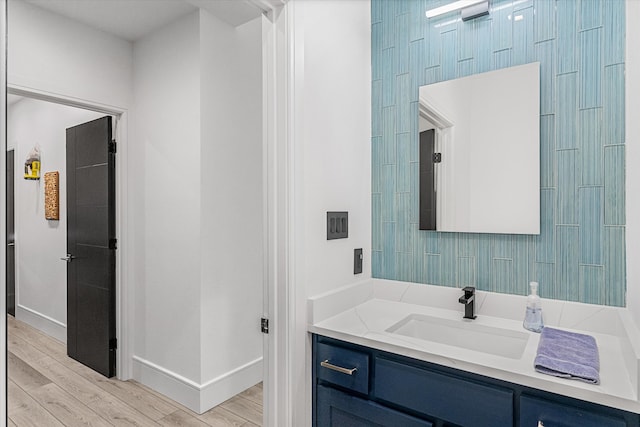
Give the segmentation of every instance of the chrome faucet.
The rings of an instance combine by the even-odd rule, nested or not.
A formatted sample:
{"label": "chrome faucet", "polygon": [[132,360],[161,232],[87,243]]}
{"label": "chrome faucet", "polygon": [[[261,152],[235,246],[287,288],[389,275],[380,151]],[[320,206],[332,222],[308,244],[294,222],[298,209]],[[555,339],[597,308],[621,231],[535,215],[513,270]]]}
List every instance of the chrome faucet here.
{"label": "chrome faucet", "polygon": [[465,313],[464,318],[469,319],[474,319],[478,316],[475,315],[475,287],[466,287],[461,290],[464,291],[464,295],[459,298],[459,302],[465,305]]}

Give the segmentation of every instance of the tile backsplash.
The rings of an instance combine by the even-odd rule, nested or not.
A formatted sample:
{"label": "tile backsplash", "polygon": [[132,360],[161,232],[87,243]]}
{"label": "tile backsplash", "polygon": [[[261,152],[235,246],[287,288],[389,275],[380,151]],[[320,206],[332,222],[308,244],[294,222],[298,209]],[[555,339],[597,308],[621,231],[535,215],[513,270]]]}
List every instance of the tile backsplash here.
{"label": "tile backsplash", "polygon": [[[546,298],[619,306],[625,306],[625,110],[625,0],[491,0],[490,15],[462,23],[458,11],[427,20],[424,11],[447,3],[451,0],[372,0],[372,265],[373,277],[457,287],[472,285],[482,290],[523,295],[528,292],[528,281],[540,281],[540,294]],[[541,233],[534,236],[431,232],[418,230],[418,86],[536,61],[540,62],[540,97]]]}

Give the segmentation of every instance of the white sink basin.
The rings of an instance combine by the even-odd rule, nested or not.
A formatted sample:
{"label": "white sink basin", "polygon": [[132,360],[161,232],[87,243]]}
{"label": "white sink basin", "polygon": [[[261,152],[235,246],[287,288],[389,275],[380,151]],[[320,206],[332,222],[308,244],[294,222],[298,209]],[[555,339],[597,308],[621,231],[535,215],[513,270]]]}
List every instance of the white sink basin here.
{"label": "white sink basin", "polygon": [[520,359],[527,344],[529,336],[526,332],[517,331],[478,324],[468,320],[455,320],[416,314],[411,314],[385,331],[388,332],[410,337],[476,351],[514,359]]}

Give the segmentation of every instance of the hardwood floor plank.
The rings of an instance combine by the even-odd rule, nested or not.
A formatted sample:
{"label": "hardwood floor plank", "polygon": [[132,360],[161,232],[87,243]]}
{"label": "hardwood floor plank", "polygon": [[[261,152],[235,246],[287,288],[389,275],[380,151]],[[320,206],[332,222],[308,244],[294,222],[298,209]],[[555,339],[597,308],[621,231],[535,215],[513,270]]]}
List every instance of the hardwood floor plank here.
{"label": "hardwood floor plank", "polygon": [[18,412],[24,409],[28,409],[30,404],[32,404],[32,400],[29,395],[16,384],[12,380],[8,380],[8,393],[7,410],[9,415],[11,415],[15,412]]}
{"label": "hardwood floor plank", "polygon": [[16,319],[12,319],[8,324],[9,334],[15,334],[32,345],[42,352],[52,357],[66,357],[66,345],[59,341]]}
{"label": "hardwood floor plank", "polygon": [[104,391],[117,398],[137,411],[154,420],[157,420],[175,411],[177,408],[166,401],[144,392],[136,385],[131,383],[107,378],[97,372],[67,356],[58,354],[53,356],[59,363]]}
{"label": "hardwood floor plank", "polygon": [[144,392],[135,385],[127,381],[126,382],[102,378],[96,382],[97,385],[114,396],[124,401],[129,405],[134,407],[143,414],[152,419],[157,420],[176,411],[177,408],[150,394]]}
{"label": "hardwood floor plank", "polygon": [[218,406],[197,417],[204,422],[209,426],[214,427],[253,427],[254,424],[245,419],[219,406]]}
{"label": "hardwood floor plank", "polygon": [[85,405],[63,390],[55,384],[51,383],[28,392],[33,399],[42,405],[45,409],[66,426],[81,426],[104,427],[109,427],[112,425],[99,416]]}
{"label": "hardwood floor plank", "polygon": [[193,416],[198,416],[197,413],[184,406],[178,402],[174,401],[168,397],[134,380],[129,380],[127,381],[133,384],[146,393],[150,394],[167,403],[173,406],[177,409],[181,410]]}
{"label": "hardwood floor plank", "polygon": [[41,427],[48,426],[55,427],[64,426],[54,416],[47,411],[35,400],[16,384],[11,381],[9,383],[8,397],[10,400],[8,406],[8,416],[13,423],[19,427]]}
{"label": "hardwood floor plank", "polygon": [[145,416],[114,398],[109,398],[111,399],[98,401],[90,404],[89,407],[102,417],[115,426],[136,426],[140,427],[153,426],[158,426],[157,422]]}
{"label": "hardwood floor plank", "polygon": [[258,425],[261,425],[263,418],[262,405],[256,403],[250,400],[240,396],[235,396],[220,405],[221,407]]}
{"label": "hardwood floor plank", "polygon": [[30,345],[24,340],[15,334],[8,334],[7,339],[8,351],[11,352],[21,359],[28,363],[32,363],[33,362],[41,359],[47,357],[47,355]]}
{"label": "hardwood floor plank", "polygon": [[53,359],[49,359],[36,362],[39,369],[46,370],[60,388],[64,390],[73,396],[110,423],[116,425],[156,425],[150,418],[146,417],[141,413],[104,390],[85,378]]}
{"label": "hardwood floor plank", "polygon": [[180,410],[176,410],[176,411],[166,416],[158,421],[161,426],[172,427],[209,427],[205,423],[201,421],[197,418],[185,412]]}
{"label": "hardwood floor plank", "polygon": [[94,425],[99,426],[159,426],[256,427],[262,425],[262,384],[258,384],[206,413],[199,415],[167,397],[135,381],[120,381],[116,379],[108,379],[66,355],[66,345],[9,316],[8,321],[9,371],[8,398],[9,426],[28,426],[46,427]]}
{"label": "hardwood floor plank", "polygon": [[47,376],[53,380],[58,386],[86,405],[90,403],[107,397],[107,393],[92,383],[55,360],[50,358],[45,358],[34,363],[34,367],[41,372],[46,372]]}
{"label": "hardwood floor plank", "polygon": [[26,391],[51,383],[51,380],[43,375],[21,359],[16,356],[12,353],[8,351],[7,358],[9,378]]}
{"label": "hardwood floor plank", "polygon": [[21,411],[12,415],[11,419],[17,427],[63,427],[65,426],[42,407],[39,404],[35,403],[33,409],[26,411]]}
{"label": "hardwood floor plank", "polygon": [[260,405],[264,404],[263,403],[263,393],[262,382],[255,385],[246,390],[239,394],[239,396],[246,398]]}
{"label": "hardwood floor plank", "polygon": [[174,412],[178,409],[173,405],[151,394],[147,393],[136,384],[128,381],[122,381],[107,378],[83,365],[74,367],[74,371],[113,396],[117,397],[128,405],[134,408],[146,416],[154,420],[158,420]]}

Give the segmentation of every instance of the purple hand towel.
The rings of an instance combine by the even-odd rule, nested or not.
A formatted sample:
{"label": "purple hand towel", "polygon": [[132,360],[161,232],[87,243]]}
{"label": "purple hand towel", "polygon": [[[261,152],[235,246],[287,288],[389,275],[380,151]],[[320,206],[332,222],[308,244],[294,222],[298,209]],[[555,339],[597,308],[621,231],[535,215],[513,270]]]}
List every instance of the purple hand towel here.
{"label": "purple hand towel", "polygon": [[594,384],[599,384],[599,355],[596,340],[591,336],[545,327],[542,331],[534,364],[537,372],[564,378],[575,379]]}

